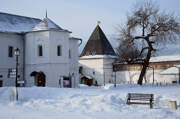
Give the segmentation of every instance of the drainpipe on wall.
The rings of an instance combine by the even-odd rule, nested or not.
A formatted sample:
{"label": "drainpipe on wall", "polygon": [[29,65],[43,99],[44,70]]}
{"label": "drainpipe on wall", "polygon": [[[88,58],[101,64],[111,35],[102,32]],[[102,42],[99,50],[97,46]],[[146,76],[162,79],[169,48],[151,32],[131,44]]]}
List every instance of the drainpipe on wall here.
{"label": "drainpipe on wall", "polygon": [[77,39],[81,42],[78,44],[78,48],[82,43],[82,39]]}

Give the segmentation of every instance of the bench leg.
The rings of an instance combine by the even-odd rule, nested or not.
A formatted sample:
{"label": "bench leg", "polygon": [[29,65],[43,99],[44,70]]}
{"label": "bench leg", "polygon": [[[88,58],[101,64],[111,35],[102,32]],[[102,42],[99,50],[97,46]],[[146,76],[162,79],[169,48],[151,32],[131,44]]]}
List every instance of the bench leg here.
{"label": "bench leg", "polygon": [[150,103],[150,107],[152,110],[153,106],[153,103]]}
{"label": "bench leg", "polygon": [[130,98],[129,100],[128,98],[126,104],[128,104],[129,106],[130,102]]}

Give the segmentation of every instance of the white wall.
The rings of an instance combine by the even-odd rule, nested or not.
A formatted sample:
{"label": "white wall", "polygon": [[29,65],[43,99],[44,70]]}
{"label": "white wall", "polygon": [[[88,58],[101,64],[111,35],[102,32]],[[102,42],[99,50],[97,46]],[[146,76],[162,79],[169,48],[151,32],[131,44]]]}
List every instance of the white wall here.
{"label": "white wall", "polygon": [[[117,83],[134,83],[136,84],[138,80],[140,73],[140,71],[119,71],[115,73],[117,74],[116,75]],[[177,81],[178,83],[178,77],[179,79],[178,75],[160,75],[160,72],[164,71],[162,70],[155,70],[154,73],[154,83],[172,83],[172,81]],[[144,80],[143,79],[144,83],[146,78],[146,82],[149,83],[153,83],[153,70],[147,70],[145,77],[146,77]]]}
{"label": "white wall", "polygon": [[34,80],[35,82],[34,77],[30,77],[30,73],[34,71],[40,72],[41,70],[46,76],[46,86],[51,87],[60,87],[59,84],[60,76],[68,76],[69,69],[68,68],[66,64],[40,64],[36,65],[31,65],[27,67],[26,68],[26,76],[27,82],[26,86],[33,86],[35,85]]}
{"label": "white wall", "polygon": [[75,87],[77,87],[79,83],[79,69],[78,65],[79,67],[78,60],[78,53],[79,55],[78,48],[78,40],[76,39],[71,39],[70,41],[69,39],[70,53],[71,57],[68,59],[70,60],[69,63],[70,65],[69,66],[70,74],[74,74],[73,79],[74,77],[74,82],[72,82],[72,85]]}
{"label": "white wall", "polygon": [[[50,31],[49,41],[50,47],[49,46],[50,50],[49,52],[50,52],[49,56],[50,60],[50,63],[69,63],[69,46],[70,48],[69,43],[69,34],[70,33],[66,32]],[[61,45],[62,49],[62,56],[57,56],[57,46],[60,45]]]}
{"label": "white wall", "polygon": [[[36,71],[38,72],[41,71],[46,75],[46,86],[55,87],[59,87],[59,81],[61,76],[68,76],[75,72],[77,79],[78,73],[77,75],[78,67],[77,65],[78,61],[77,59],[78,55],[78,44],[74,41],[69,42],[69,33],[67,32],[53,31],[44,31],[40,32],[34,32],[26,34],[25,45],[26,51],[25,49],[26,59],[25,57],[26,71],[25,69],[26,74],[27,86],[33,86],[34,84],[34,77],[30,77],[31,72]],[[38,56],[38,45],[42,45],[43,47],[43,56]],[[61,46],[62,54],[61,56],[57,56],[57,46],[59,45]],[[69,55],[70,43],[71,45],[71,49],[73,52],[72,58],[72,62],[70,63]],[[70,66],[70,64],[74,64],[74,68],[73,69]],[[70,70],[70,69],[72,69],[72,73]],[[72,81],[72,83],[74,82],[76,81]],[[75,84],[71,85],[74,86],[74,85]]]}
{"label": "white wall", "polygon": [[[96,81],[97,80],[99,85],[103,85],[104,84],[104,80],[105,78],[105,83],[115,83],[115,76],[116,78],[116,82],[117,84],[124,83],[134,83],[136,84],[137,82],[141,71],[136,70],[124,71],[113,72],[112,70],[113,66],[112,64],[114,61],[114,59],[94,59],[90,58],[86,59],[84,58],[80,58],[79,61],[79,66],[82,66],[83,68],[83,74],[86,75],[93,77]],[[179,77],[178,75],[160,75],[160,71],[161,72],[165,70],[155,70],[154,73],[154,83],[172,83],[172,81],[177,81],[178,83]],[[152,69],[148,69],[145,78],[147,83],[153,83],[153,71]],[[145,80],[143,80],[144,82],[145,84]],[[92,73],[95,72],[95,74]]]}
{"label": "white wall", "polygon": [[[99,85],[103,85],[104,81],[103,74],[104,73],[103,70],[103,59],[84,59],[80,58],[79,62],[79,66],[82,66],[83,68],[83,74],[86,75],[93,77],[93,79],[95,79],[98,83]],[[95,72],[95,74],[92,73]]]}
{"label": "white wall", "polygon": [[20,49],[19,64],[19,70],[20,80],[22,80],[23,76],[23,36],[15,34],[5,33],[0,33],[0,75],[3,75],[3,78],[0,78],[0,80],[3,80],[3,86],[14,86],[15,84],[15,78],[8,78],[8,69],[15,68],[16,68],[16,58],[13,54],[13,57],[8,57],[8,47],[11,46],[14,48],[12,49],[18,48]]}
{"label": "white wall", "polygon": [[104,60],[103,67],[104,71],[105,83],[113,83],[114,82],[114,78],[113,67],[112,63],[113,63],[115,59],[107,58],[105,59]]}
{"label": "white wall", "polygon": [[[26,65],[35,64],[49,63],[50,58],[49,55],[50,55],[49,48],[50,48],[49,43],[49,32],[47,31],[43,32],[35,32],[29,33],[25,35],[25,63]],[[43,56],[41,57],[38,56],[38,45],[42,45],[43,47]]]}
{"label": "white wall", "polygon": [[[114,60],[115,59],[107,58],[96,58],[98,59],[88,58],[89,59],[80,58],[79,61],[79,66],[82,66],[83,68],[83,74],[86,75],[93,77],[96,81],[97,79],[98,85],[104,85],[104,80],[106,84],[107,83],[112,82],[114,77],[113,76],[112,68],[112,64]],[[95,72],[95,74],[92,73]]]}

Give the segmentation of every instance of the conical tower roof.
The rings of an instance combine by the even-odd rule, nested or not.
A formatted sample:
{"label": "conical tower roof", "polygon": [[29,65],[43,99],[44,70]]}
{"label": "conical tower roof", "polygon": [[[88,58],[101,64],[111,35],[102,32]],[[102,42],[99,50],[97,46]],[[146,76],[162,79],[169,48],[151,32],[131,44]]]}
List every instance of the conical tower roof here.
{"label": "conical tower roof", "polygon": [[97,25],[90,37],[82,52],[80,56],[83,57],[81,56],[97,55],[109,55],[116,56],[116,55],[111,45],[103,32],[99,25]]}

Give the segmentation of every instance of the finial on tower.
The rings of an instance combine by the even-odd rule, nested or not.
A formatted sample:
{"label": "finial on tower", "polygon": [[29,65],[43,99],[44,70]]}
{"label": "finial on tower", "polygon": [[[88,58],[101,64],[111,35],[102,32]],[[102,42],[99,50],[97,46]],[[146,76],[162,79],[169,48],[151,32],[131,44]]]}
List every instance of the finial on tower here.
{"label": "finial on tower", "polygon": [[47,8],[46,10],[46,19],[47,17]]}
{"label": "finial on tower", "polygon": [[97,21],[97,25],[101,24],[101,21]]}

